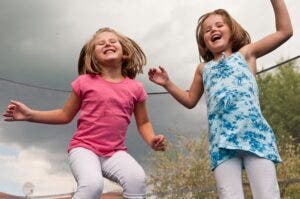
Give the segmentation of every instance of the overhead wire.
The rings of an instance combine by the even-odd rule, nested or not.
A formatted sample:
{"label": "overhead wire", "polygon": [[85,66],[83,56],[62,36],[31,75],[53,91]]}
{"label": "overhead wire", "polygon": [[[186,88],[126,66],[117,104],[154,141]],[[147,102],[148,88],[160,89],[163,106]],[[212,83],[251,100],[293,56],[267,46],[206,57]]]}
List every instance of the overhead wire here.
{"label": "overhead wire", "polygon": [[[46,87],[35,85],[30,84],[17,81],[12,80],[2,77],[0,77],[0,81],[1,80],[15,84],[21,85],[29,87],[35,88],[52,91],[62,92],[67,93],[72,92],[69,90],[59,89]],[[292,58],[282,62],[275,65],[259,71],[256,73],[257,75],[261,74],[285,64],[300,58],[300,55],[299,55]],[[148,95],[155,95],[168,94],[168,92],[166,91],[161,91],[159,92],[147,92]]]}

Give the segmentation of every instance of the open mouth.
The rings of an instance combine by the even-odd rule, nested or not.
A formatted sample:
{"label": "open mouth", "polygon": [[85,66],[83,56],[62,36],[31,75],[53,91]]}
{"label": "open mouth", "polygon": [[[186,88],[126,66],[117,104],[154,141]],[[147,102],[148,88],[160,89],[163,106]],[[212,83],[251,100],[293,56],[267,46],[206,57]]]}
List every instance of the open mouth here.
{"label": "open mouth", "polygon": [[211,37],[211,41],[214,42],[221,39],[223,37],[221,35],[217,34],[216,34]]}
{"label": "open mouth", "polygon": [[107,49],[103,52],[104,54],[115,53],[115,50],[113,49]]}

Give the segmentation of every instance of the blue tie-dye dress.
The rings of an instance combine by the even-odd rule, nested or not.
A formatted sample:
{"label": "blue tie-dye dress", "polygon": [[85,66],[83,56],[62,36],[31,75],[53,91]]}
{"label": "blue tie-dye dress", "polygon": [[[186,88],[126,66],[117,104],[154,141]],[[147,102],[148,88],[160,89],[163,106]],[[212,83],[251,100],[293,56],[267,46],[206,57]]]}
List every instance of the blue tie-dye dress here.
{"label": "blue tie-dye dress", "polygon": [[209,150],[211,158],[211,164],[212,170],[216,168],[221,163],[235,156],[237,150],[241,150],[253,153],[260,157],[266,158],[276,163],[282,162],[281,161],[277,148],[274,134],[261,112],[259,103],[258,88],[255,78],[251,72],[242,54],[236,52],[228,57],[223,56],[220,61],[210,61],[204,66],[203,73],[203,80],[208,111],[209,133],[209,139],[210,145]]}

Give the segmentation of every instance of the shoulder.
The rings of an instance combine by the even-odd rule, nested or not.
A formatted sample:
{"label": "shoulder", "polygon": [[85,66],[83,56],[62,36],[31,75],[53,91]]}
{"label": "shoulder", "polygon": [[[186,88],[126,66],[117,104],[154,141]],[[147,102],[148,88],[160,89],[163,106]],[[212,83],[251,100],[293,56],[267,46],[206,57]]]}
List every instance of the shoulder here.
{"label": "shoulder", "polygon": [[71,83],[72,87],[75,88],[75,87],[83,89],[82,88],[88,85],[92,85],[91,84],[96,81],[94,81],[96,77],[97,76],[87,74],[82,74],[84,75],[80,75],[74,79]]}
{"label": "shoulder", "polygon": [[80,81],[85,80],[90,80],[95,78],[95,76],[93,75],[87,74],[84,74],[77,76],[74,81],[75,81],[82,80]]}
{"label": "shoulder", "polygon": [[255,75],[256,71],[256,65],[257,67],[256,59],[257,61],[256,55],[255,57],[251,51],[251,44],[249,44],[241,48],[238,52],[243,56],[245,60],[248,65],[248,66],[253,74]]}
{"label": "shoulder", "polygon": [[202,63],[199,63],[195,72],[195,75],[201,75],[201,77],[206,63],[204,62],[200,62]]}
{"label": "shoulder", "polygon": [[147,93],[142,82],[138,81],[139,80],[127,78],[127,82],[126,80],[127,86],[126,84],[127,89],[130,89],[131,93],[133,93],[135,97],[136,101],[137,102],[141,102],[145,101],[145,100],[147,97]]}
{"label": "shoulder", "polygon": [[248,63],[251,60],[252,61],[257,59],[254,53],[253,54],[252,46],[253,44],[251,43],[247,45],[246,45],[240,49],[239,50],[238,52],[243,55],[243,56]]}
{"label": "shoulder", "polygon": [[126,82],[130,85],[133,86],[140,87],[144,87],[142,82],[139,81],[139,80],[127,78]]}

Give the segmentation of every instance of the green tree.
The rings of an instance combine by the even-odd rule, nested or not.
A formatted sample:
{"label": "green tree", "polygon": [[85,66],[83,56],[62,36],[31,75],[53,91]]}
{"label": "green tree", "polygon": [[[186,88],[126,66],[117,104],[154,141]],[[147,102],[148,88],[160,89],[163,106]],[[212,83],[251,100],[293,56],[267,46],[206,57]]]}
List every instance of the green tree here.
{"label": "green tree", "polygon": [[260,102],[263,114],[273,129],[279,139],[283,135],[287,136],[290,135],[296,138],[297,142],[300,143],[300,74],[296,66],[296,62],[292,61],[285,64],[281,66],[276,70],[266,74],[259,75],[257,79],[260,92]]}
{"label": "green tree", "polygon": [[215,186],[211,170],[210,169],[210,162],[208,154],[208,144],[206,135],[201,137],[202,138],[196,139],[190,138],[176,134],[176,140],[168,143],[168,150],[163,153],[153,153],[150,159],[148,159],[150,167],[150,176],[148,182],[158,199],[180,199],[211,198],[215,198]]}

